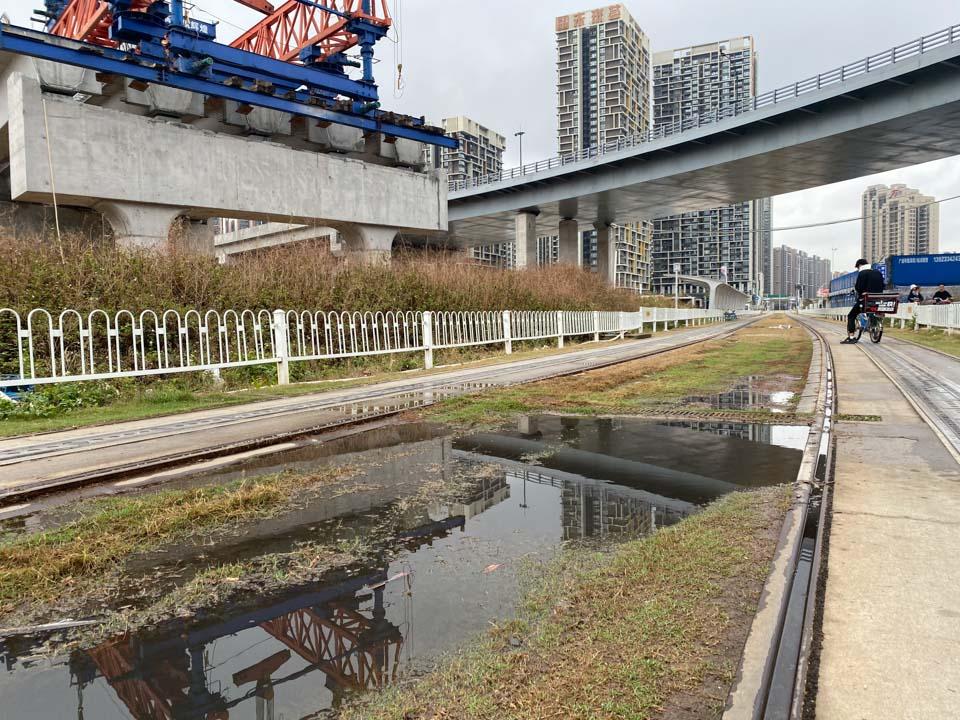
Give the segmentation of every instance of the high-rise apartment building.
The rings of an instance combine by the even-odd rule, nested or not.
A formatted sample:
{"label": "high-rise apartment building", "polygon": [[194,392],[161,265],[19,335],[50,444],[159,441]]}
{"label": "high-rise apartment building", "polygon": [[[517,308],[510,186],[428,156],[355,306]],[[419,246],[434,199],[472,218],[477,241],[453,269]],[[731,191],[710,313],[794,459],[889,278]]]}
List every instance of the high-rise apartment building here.
{"label": "high-rise apartment building", "polygon": [[787,246],[772,248],[772,265],[771,294],[777,296],[797,297],[798,292],[803,299],[815,300],[819,289],[828,288],[832,276],[831,261]]}
{"label": "high-rise apartment building", "polygon": [[452,149],[442,148],[441,165],[447,172],[449,181],[463,181],[501,172],[503,165],[503,153],[506,147],[505,137],[464,116],[443,119],[442,126],[445,132],[459,142],[459,147]]}
{"label": "high-rise apartment building", "polygon": [[[685,213],[654,220],[652,254],[654,289],[672,293],[674,267],[679,264],[681,274],[722,279],[744,292],[762,293],[768,289],[771,271],[770,232],[771,205],[769,200],[757,200],[709,210]],[[752,37],[745,36],[708,44],[655,53],[653,57],[653,123],[655,129],[725,109],[733,109],[756,94],[757,59]],[[684,293],[698,291],[696,287],[683,288]]]}
{"label": "high-rise apartment building", "polygon": [[[451,149],[428,146],[428,151],[433,153],[432,165],[441,167],[447,171],[448,180],[457,181],[477,178],[501,172],[503,168],[503,156],[506,146],[506,140],[504,136],[465,116],[442,119],[442,126],[445,132],[459,142],[457,149]],[[504,267],[513,266],[514,248],[513,243],[499,243],[470,249],[471,257],[483,264]]]}
{"label": "high-rise apartment building", "polygon": [[650,127],[650,101],[649,97],[650,65],[649,39],[623,5],[617,5],[556,17],[557,49],[557,104],[559,149],[562,156],[641,133]]}
{"label": "high-rise apartment building", "polygon": [[891,255],[933,254],[939,252],[939,208],[934,199],[902,184],[890,186],[876,185],[868,187],[862,195],[862,212],[863,218],[861,252],[863,257],[872,263],[878,262]]}
{"label": "high-rise apartment building", "polygon": [[[571,154],[641,133],[650,127],[650,59],[649,40],[639,25],[622,4],[614,5],[557,17],[555,24],[557,43],[557,111],[559,151],[561,155]],[[616,249],[616,285],[640,290],[649,286],[650,269],[649,248],[652,229],[648,222],[625,223],[610,229],[611,243]],[[583,262],[585,267],[595,266],[597,255],[596,232],[590,231],[582,234]]]}

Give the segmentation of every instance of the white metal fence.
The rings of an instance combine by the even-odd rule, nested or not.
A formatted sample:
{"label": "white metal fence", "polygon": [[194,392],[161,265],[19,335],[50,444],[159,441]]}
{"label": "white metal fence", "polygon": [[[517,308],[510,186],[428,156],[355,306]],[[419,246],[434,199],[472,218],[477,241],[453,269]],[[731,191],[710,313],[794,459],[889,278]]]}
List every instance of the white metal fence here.
{"label": "white metal fence", "polygon": [[636,135],[610,142],[603,146],[586,148],[576,153],[547,159],[481,177],[449,182],[450,192],[462,191],[493,183],[514,179],[633,148],[646,143],[715,123],[728,118],[738,116],[819,90],[918,56],[940,47],[960,41],[960,25],[954,25],[936,32],[888,49],[834,69],[732,104],[715,107],[711,112],[685,117],[679,120]]}
{"label": "white metal fence", "polygon": [[[885,320],[892,326],[899,323],[900,327],[904,328],[910,322],[914,322],[914,329],[918,330],[924,327],[945,329],[951,331],[960,329],[960,304],[940,305],[921,305],[913,303],[900,303],[897,314],[885,316]],[[801,314],[816,317],[821,317],[841,321],[845,321],[852,306],[841,308],[831,308],[803,310]]]}
{"label": "white metal fence", "polygon": [[111,314],[99,309],[84,313],[69,309],[56,314],[37,308],[24,315],[10,309],[0,309],[0,369],[0,388],[225,369],[257,365],[277,365],[279,383],[289,383],[289,363],[417,352],[424,352],[425,367],[432,368],[435,350],[502,344],[506,353],[511,353],[513,342],[555,339],[561,348],[566,338],[616,336],[649,328],[652,332],[681,324],[694,325],[721,320],[723,312],[696,309],[642,308],[635,312],[572,311],[376,312],[312,312],[255,310],[134,312],[123,310]]}

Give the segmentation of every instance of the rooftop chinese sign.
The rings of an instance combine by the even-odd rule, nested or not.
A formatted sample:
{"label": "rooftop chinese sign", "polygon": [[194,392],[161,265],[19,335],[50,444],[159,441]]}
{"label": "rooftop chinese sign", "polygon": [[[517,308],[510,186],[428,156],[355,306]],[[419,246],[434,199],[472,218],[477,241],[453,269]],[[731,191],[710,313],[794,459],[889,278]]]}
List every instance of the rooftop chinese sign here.
{"label": "rooftop chinese sign", "polygon": [[556,18],[556,31],[561,32],[619,20],[623,17],[623,6],[618,4],[589,11],[579,12]]}

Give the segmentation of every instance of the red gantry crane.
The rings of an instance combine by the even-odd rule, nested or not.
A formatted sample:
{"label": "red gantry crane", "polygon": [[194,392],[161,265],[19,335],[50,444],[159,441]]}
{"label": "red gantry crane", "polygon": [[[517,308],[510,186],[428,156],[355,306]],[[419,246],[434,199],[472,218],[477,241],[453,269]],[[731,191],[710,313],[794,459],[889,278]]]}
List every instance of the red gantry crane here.
{"label": "red gantry crane", "polygon": [[[384,136],[389,143],[400,138],[450,148],[457,147],[457,142],[420,118],[381,110],[373,63],[375,44],[386,36],[392,22],[387,0],[282,0],[233,0],[263,14],[263,18],[229,45],[216,42],[216,24],[191,16],[186,0],[45,0],[45,9],[35,11],[46,19],[45,33],[0,23],[0,50],[87,68],[108,76],[122,76],[143,85],[156,84],[236,102],[243,106],[262,107],[315,120],[322,126],[337,123]],[[348,75],[347,67],[360,67],[359,77]],[[345,52],[353,48],[358,58]]]}
{"label": "red gantry crane", "polygon": [[[264,18],[231,43],[231,47],[284,61],[296,61],[305,49],[314,47],[313,59],[322,61],[333,55],[347,51],[359,44],[359,38],[347,28],[350,19],[364,19],[385,29],[391,26],[391,17],[386,0],[326,0],[322,3],[314,0],[288,0],[276,8],[266,0],[233,0],[239,4],[265,14]],[[106,47],[115,47],[119,44],[109,36],[113,18],[112,5],[105,0],[69,0],[64,4],[51,7],[51,13],[60,13],[49,30],[51,34]],[[154,0],[128,0],[129,5],[123,9],[136,12],[147,10]]]}

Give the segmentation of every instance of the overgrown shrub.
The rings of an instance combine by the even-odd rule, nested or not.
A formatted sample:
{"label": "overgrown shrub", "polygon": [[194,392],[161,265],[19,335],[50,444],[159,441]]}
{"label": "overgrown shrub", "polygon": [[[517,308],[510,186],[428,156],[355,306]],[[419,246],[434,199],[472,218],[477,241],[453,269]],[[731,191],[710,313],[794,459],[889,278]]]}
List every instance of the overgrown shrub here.
{"label": "overgrown shrub", "polygon": [[[639,295],[607,286],[593,273],[563,265],[514,271],[473,265],[463,254],[402,252],[390,266],[361,266],[333,257],[326,248],[310,244],[260,251],[221,266],[214,258],[172,247],[161,252],[115,248],[111,241],[93,240],[81,235],[63,237],[62,251],[53,237],[0,235],[0,254],[4,259],[4,281],[0,289],[0,308],[12,308],[24,318],[33,308],[47,308],[55,319],[63,309],[74,309],[84,316],[98,308],[112,315],[118,311],[168,310],[287,309],[316,311],[499,310],[635,310],[641,304],[672,305],[672,299]],[[149,378],[102,383],[88,383],[39,388],[17,405],[0,401],[0,418],[46,417],[135,396],[148,403],[165,404],[188,399],[196,391],[210,388],[214,380],[208,373],[190,373],[170,379]],[[335,361],[294,363],[291,369],[292,380],[299,381],[413,369],[422,366],[422,355],[411,353],[370,358],[351,358]],[[18,340],[12,315],[0,312],[0,374],[20,375]],[[265,365],[223,370],[222,377],[226,389],[275,385],[276,367]],[[41,317],[33,334],[38,375],[46,374],[44,321]],[[464,361],[482,356],[486,349],[448,350],[438,354],[437,363]],[[79,366],[81,345],[75,340],[66,350],[67,366]],[[121,326],[120,355],[129,364],[131,333]],[[98,347],[94,355],[102,360],[105,348]]]}
{"label": "overgrown shrub", "polygon": [[107,405],[115,400],[119,395],[119,390],[112,384],[100,382],[92,383],[69,383],[61,385],[42,386],[22,396],[21,400],[16,403],[0,398],[0,420],[14,418],[47,418],[82,408]]}
{"label": "overgrown shrub", "polygon": [[[635,310],[641,301],[635,293],[606,286],[594,273],[564,266],[550,266],[517,271],[494,269],[471,264],[460,254],[401,254],[390,267],[353,265],[332,256],[325,249],[311,244],[273,249],[245,256],[223,266],[213,258],[175,249],[165,252],[125,250],[77,236],[64,238],[64,263],[54,240],[41,237],[19,238],[0,236],[0,253],[4,259],[4,282],[0,292],[0,305],[23,312],[40,306],[56,312],[69,307],[85,312],[95,308],[107,310],[179,309],[282,308],[320,311],[550,309]],[[643,304],[668,302],[662,298],[643,298]]]}

